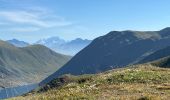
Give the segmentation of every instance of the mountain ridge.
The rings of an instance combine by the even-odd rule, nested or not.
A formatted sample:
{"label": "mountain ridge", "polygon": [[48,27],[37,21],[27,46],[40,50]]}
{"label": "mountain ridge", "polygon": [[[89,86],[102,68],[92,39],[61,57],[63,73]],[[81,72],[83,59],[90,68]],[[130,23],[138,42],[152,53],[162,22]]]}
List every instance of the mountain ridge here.
{"label": "mountain ridge", "polygon": [[51,38],[43,39],[42,39],[36,42],[35,44],[41,44],[46,46],[57,52],[68,55],[74,55],[89,44],[90,44],[91,40],[84,39],[78,38],[75,39],[70,41],[67,41],[58,37],[49,37]]}
{"label": "mountain ridge", "polygon": [[18,47],[25,47],[29,45],[30,45],[30,44],[24,41],[22,41],[15,39],[11,39],[13,40],[8,40],[6,41]]}
{"label": "mountain ridge", "polygon": [[[51,74],[66,63],[72,57],[56,53],[53,51],[44,46],[40,45],[32,45],[25,47],[15,47],[15,46],[4,41],[0,40],[0,76],[1,74],[0,81],[0,86],[7,87],[11,86],[15,86],[33,83],[36,83],[40,81],[46,77]],[[34,78],[37,77],[36,79]]]}
{"label": "mountain ridge", "polygon": [[[130,64],[135,64],[147,56],[158,50],[168,46],[170,46],[170,38],[168,37],[164,37],[161,32],[163,32],[161,30],[159,31],[145,31],[147,32],[141,31],[112,31],[107,34],[103,36],[101,36],[95,39],[86,47],[78,53],[67,63],[61,68],[46,79],[39,84],[42,84],[48,82],[54,78],[64,74],[68,74],[69,73],[74,75],[89,74],[99,73],[108,70],[115,68],[119,68]],[[170,31],[166,31],[165,33],[169,35]],[[141,37],[141,33],[143,34]]]}

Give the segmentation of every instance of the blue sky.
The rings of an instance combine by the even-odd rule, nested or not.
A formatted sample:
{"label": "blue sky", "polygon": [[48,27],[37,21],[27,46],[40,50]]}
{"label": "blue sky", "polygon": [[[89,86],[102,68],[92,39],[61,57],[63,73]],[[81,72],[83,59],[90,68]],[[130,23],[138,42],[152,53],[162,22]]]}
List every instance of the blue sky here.
{"label": "blue sky", "polygon": [[58,36],[64,39],[69,40],[79,37],[83,38],[92,39],[99,36],[103,35],[113,30],[159,30],[166,27],[170,26],[170,0],[0,0],[0,39],[6,40],[14,38],[22,40],[29,42],[34,42],[39,39],[46,38],[53,36]]}

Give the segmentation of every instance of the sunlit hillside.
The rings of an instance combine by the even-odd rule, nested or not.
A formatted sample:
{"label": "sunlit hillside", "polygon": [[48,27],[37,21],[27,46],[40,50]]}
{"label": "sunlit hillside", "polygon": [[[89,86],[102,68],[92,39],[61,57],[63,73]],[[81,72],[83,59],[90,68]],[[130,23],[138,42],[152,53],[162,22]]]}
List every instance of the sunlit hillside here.
{"label": "sunlit hillside", "polygon": [[149,65],[151,64],[145,64],[143,65],[137,65],[129,66],[125,68],[121,69],[112,70],[94,75],[85,75],[79,76],[65,75],[59,78],[52,81],[47,85],[39,89],[24,96],[22,96],[10,99],[11,100],[79,100],[81,99],[88,100],[120,100],[168,100],[169,97],[170,99],[170,69],[168,68],[159,68],[155,66]]}

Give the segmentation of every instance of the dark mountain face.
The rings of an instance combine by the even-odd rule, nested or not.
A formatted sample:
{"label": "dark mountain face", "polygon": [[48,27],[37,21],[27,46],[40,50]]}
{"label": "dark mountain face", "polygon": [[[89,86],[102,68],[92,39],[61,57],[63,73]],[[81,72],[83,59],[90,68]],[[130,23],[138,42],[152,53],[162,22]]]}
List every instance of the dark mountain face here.
{"label": "dark mountain face", "polygon": [[46,77],[54,72],[66,63],[71,57],[56,53],[53,51],[44,46],[40,45],[32,45],[25,47],[21,48],[15,47],[15,46],[3,41],[0,41],[0,86],[6,87],[15,86],[31,83],[35,83],[40,81]]}
{"label": "dark mountain face", "polygon": [[155,61],[149,62],[150,63],[155,66],[166,68],[170,68],[170,54],[169,56],[159,59]]}
{"label": "dark mountain face", "polygon": [[[150,31],[146,32],[132,31],[123,31],[121,32],[117,31],[113,31],[105,35],[97,38],[89,45],[81,51],[75,56],[66,64],[55,73],[42,82],[47,82],[54,78],[59,76],[63,74],[68,74],[68,73],[76,75],[82,74],[86,74],[97,73],[105,71],[111,69],[124,66],[130,64],[138,63],[141,60],[152,53],[167,46],[170,46],[170,38],[163,35],[163,31]],[[165,33],[170,34],[170,31]]]}
{"label": "dark mountain face", "polygon": [[20,41],[16,39],[14,39],[6,41],[18,47],[25,47],[29,45],[29,43],[22,41]]}
{"label": "dark mountain face", "polygon": [[167,47],[157,51],[150,55],[145,58],[138,63],[145,63],[153,61],[166,57],[170,56],[170,46],[168,47]]}
{"label": "dark mountain face", "polygon": [[170,27],[167,27],[167,28],[160,30],[159,33],[162,37],[169,38],[170,36]]}

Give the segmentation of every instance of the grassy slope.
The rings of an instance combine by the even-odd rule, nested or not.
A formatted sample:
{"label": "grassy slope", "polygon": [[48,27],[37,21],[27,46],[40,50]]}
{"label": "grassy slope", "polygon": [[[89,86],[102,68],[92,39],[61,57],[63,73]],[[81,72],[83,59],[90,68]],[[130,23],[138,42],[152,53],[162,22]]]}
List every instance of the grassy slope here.
{"label": "grassy slope", "polygon": [[56,53],[44,46],[40,45],[32,45],[27,47],[21,48],[15,47],[15,46],[8,43],[0,40],[0,87],[3,87],[16,86],[28,83],[35,83],[39,82],[46,77],[53,73],[67,62],[69,61],[71,57],[69,56],[64,55]]}
{"label": "grassy slope", "polygon": [[[127,67],[123,69],[117,69],[94,75],[71,76],[70,75],[64,76],[62,78],[54,80],[46,86],[43,88],[39,89],[39,91],[33,92],[25,96],[21,97],[12,98],[11,100],[58,100],[62,99],[67,100],[75,100],[84,99],[97,100],[95,99],[102,100],[108,99],[129,100],[137,100],[135,99],[144,100],[168,100],[169,97],[170,99],[170,69],[166,68],[160,68],[147,64],[145,65],[139,65]],[[61,86],[61,83],[65,83],[63,84]],[[52,89],[46,89],[48,88],[46,87],[50,88]]]}

